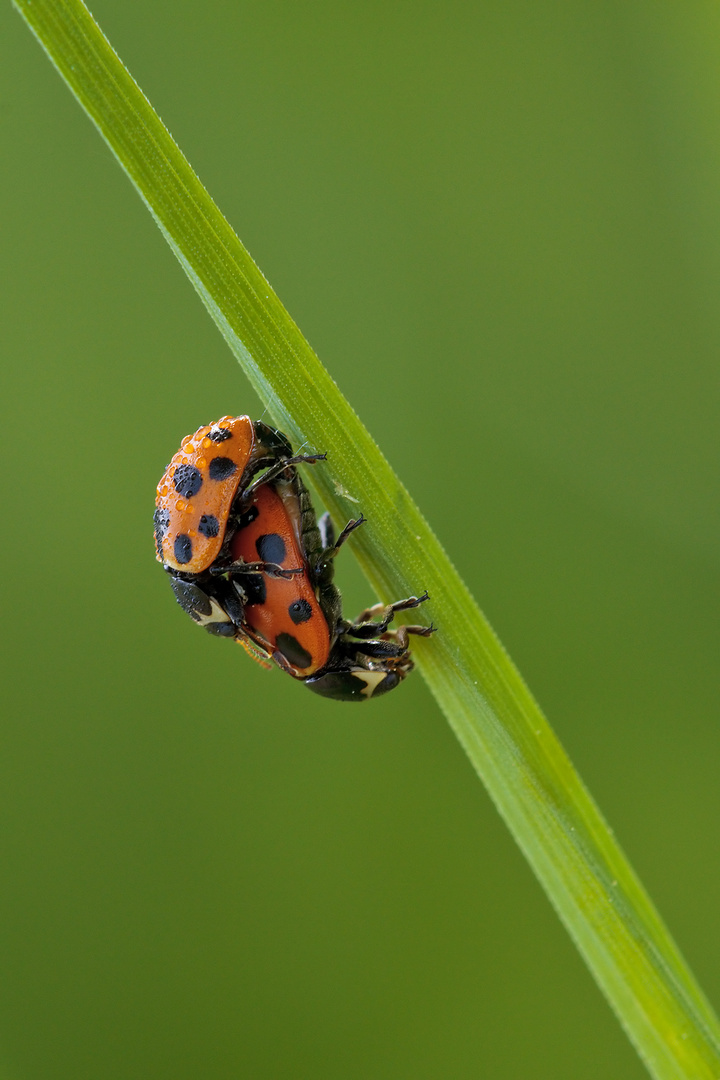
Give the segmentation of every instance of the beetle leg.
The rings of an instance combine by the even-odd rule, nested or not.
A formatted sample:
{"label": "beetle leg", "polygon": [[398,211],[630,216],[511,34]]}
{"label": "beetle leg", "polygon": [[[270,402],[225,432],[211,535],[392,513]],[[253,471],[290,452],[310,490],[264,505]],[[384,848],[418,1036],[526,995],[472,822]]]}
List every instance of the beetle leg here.
{"label": "beetle leg", "polygon": [[324,514],[318,523],[322,545],[322,549],[318,554],[314,567],[315,574],[319,576],[326,574],[334,559],[342,546],[354,530],[367,521],[361,513],[359,518],[350,520],[335,541],[334,526],[329,514]]}
{"label": "beetle leg", "polygon": [[273,578],[290,579],[304,572],[302,567],[286,569],[275,563],[267,562],[258,562],[248,563],[241,560],[225,565],[214,565],[209,568],[209,573],[216,575],[223,575],[230,572],[237,575],[256,573],[264,573]]}
{"label": "beetle leg", "polygon": [[[397,612],[417,607],[428,599],[428,595],[426,591],[420,597],[412,597],[387,605],[377,604],[361,613],[354,623],[348,624],[343,631],[354,637],[361,639],[376,637],[384,633]],[[405,627],[407,632],[429,637],[436,629],[431,627],[417,626],[411,626]]]}
{"label": "beetle leg", "polygon": [[350,519],[335,542],[331,545],[328,545],[328,550],[325,554],[334,558],[338,551],[354,530],[366,522],[362,512],[358,519]]}
{"label": "beetle leg", "polygon": [[327,454],[298,455],[282,459],[271,464],[264,473],[252,482],[242,493],[243,503],[249,502],[260,487],[278,478],[286,469],[299,464],[313,464],[319,461],[326,460]]}

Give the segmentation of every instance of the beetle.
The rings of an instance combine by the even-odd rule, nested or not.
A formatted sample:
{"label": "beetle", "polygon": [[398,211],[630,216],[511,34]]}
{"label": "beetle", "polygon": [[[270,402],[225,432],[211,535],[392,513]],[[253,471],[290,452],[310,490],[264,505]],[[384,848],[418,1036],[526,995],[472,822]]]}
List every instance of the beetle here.
{"label": "beetle", "polygon": [[348,523],[337,538],[329,513],[317,520],[310,496],[295,466],[301,463],[313,464],[325,458],[325,454],[295,455],[285,435],[250,417],[224,418],[185,439],[158,486],[155,515],[157,556],[168,574],[178,603],[193,620],[215,635],[233,638],[264,666],[276,665],[320,695],[339,700],[366,700],[395,688],[413,668],[407,635],[430,636],[435,628],[420,626],[389,627],[396,613],[416,607],[427,599],[427,593],[388,605],[374,604],[352,622],[343,617],[341,595],[334,581],[334,560],[343,543],[365,520],[362,515]]}

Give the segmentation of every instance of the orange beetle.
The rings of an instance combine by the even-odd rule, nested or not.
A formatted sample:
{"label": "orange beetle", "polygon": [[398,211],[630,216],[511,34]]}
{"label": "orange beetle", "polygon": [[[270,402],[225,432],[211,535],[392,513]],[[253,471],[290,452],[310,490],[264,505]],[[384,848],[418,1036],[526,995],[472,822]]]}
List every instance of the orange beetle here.
{"label": "orange beetle", "polygon": [[268,562],[289,570],[300,566],[303,572],[284,579],[263,574],[254,574],[245,587],[246,595],[243,629],[253,641],[296,677],[305,678],[324,666],[330,656],[331,632],[314,590],[302,544],[303,539],[296,511],[300,507],[295,492],[296,484],[277,482],[259,489],[250,508],[244,515],[231,544],[233,559],[239,563]]}
{"label": "orange beetle", "polygon": [[408,626],[388,630],[396,612],[415,607],[427,600],[427,595],[366,609],[354,623],[343,618],[340,592],[333,583],[335,555],[352,531],[364,522],[364,517],[349,522],[336,541],[329,514],[317,521],[310,497],[294,466],[323,459],[325,455],[294,455],[286,436],[262,423],[245,417],[226,417],[185,439],[158,486],[155,517],[156,549],[181,607],[210,633],[234,638],[265,667],[271,661],[320,695],[340,700],[366,700],[395,688],[412,668],[407,634],[431,635],[434,627]]}
{"label": "orange beetle", "polygon": [[157,488],[155,519],[156,557],[167,568],[195,575],[207,570],[217,558],[221,550],[236,496],[246,494],[249,482],[262,469],[273,465],[276,473],[300,461],[315,462],[325,455],[313,455],[294,458],[285,436],[260,421],[253,422],[248,416],[232,417],[227,416],[183,439],[180,450],[174,455]]}

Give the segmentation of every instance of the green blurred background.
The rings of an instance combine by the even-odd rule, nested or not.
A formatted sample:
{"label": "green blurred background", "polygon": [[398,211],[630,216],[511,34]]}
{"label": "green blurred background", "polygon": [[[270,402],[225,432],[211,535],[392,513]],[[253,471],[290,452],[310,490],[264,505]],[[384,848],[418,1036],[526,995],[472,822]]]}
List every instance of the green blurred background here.
{"label": "green blurred background", "polygon": [[[0,16],[3,352],[5,564],[0,800],[0,1075],[3,1080],[299,1080],[642,1078],[645,1074],[417,674],[399,692],[364,709],[325,702],[194,628],[176,605],[151,550],[154,486],[182,436],[222,414],[263,410],[127,180],[10,5]],[[718,347],[720,343],[720,13],[713,3],[301,4],[96,0],[93,12],[244,241],[420,503],[535,692],[712,999],[720,1000],[718,821]],[[349,610],[373,600],[348,552],[338,568]]]}

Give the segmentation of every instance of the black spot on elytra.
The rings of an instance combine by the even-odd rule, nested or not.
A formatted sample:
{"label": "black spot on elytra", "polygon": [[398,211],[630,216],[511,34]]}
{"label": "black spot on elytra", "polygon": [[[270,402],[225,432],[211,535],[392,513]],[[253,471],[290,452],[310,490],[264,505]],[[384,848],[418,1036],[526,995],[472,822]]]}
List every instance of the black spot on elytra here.
{"label": "black spot on elytra", "polygon": [[190,498],[196,494],[200,489],[203,483],[203,478],[201,473],[195,466],[187,464],[182,464],[177,467],[173,477],[173,483],[176,490],[183,498]]}
{"label": "black spot on elytra", "polygon": [[192,558],[192,542],[189,536],[185,534],[178,534],[175,539],[174,544],[174,553],[176,562],[182,566],[190,562]]}
{"label": "black spot on elytra", "polygon": [[212,515],[202,515],[198,525],[198,531],[203,535],[209,538],[217,537],[219,533],[219,523],[217,518]]}
{"label": "black spot on elytra", "polygon": [[302,598],[294,601],[288,606],[288,612],[293,623],[297,625],[308,621],[312,615],[312,607],[306,599]]}
{"label": "black spot on elytra", "polygon": [[235,473],[237,468],[236,464],[229,458],[220,456],[212,459],[209,466],[209,475],[212,480],[218,481],[227,479]]}
{"label": "black spot on elytra", "polygon": [[266,562],[274,563],[282,565],[286,555],[286,547],[284,542],[280,536],[275,533],[261,535],[256,542],[256,549],[260,560]]}
{"label": "black spot on elytra", "polygon": [[232,438],[232,432],[224,428],[214,428],[208,434],[208,438],[215,443],[220,443],[228,439]]}
{"label": "black spot on elytra", "polygon": [[294,636],[283,632],[276,637],[276,647],[288,661],[292,665],[301,669],[307,668],[311,662],[311,656],[300,644]]}
{"label": "black spot on elytra", "polygon": [[168,530],[169,526],[169,513],[166,508],[157,507],[154,513],[154,522],[156,550],[159,557],[162,558],[162,541]]}

